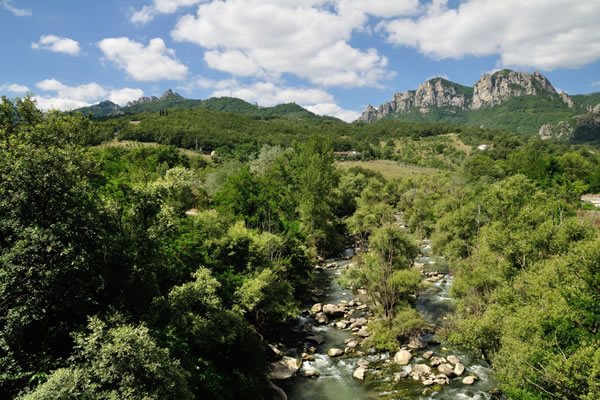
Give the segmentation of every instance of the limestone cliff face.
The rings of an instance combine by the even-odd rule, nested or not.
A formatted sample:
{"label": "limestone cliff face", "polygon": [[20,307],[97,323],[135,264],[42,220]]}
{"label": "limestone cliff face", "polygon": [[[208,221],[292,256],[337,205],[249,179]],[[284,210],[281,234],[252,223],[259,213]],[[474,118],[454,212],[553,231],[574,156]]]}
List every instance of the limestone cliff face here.
{"label": "limestone cliff face", "polygon": [[491,74],[484,74],[474,86],[473,101],[470,109],[476,110],[485,106],[492,106],[497,105],[513,97],[531,95],[533,96],[545,94],[557,95],[556,90],[544,76],[537,72],[530,74],[522,72],[504,70]]}
{"label": "limestone cliff face", "polygon": [[420,85],[416,91],[395,94],[392,100],[376,108],[369,106],[358,120],[368,122],[383,118],[391,114],[399,114],[417,111],[423,113],[429,112],[432,107],[465,110],[477,110],[483,107],[491,107],[496,106],[514,97],[527,96],[555,96],[560,99],[570,108],[575,108],[576,105],[572,98],[565,93],[558,94],[548,79],[538,72],[531,73],[503,70],[490,74],[484,74],[475,84],[473,88],[463,86],[446,80],[442,78],[434,78]]}
{"label": "limestone cliff face", "polygon": [[434,78],[421,84],[416,91],[410,91],[402,93],[396,93],[391,101],[383,104],[377,109],[370,105],[366,109],[359,118],[359,121],[368,122],[383,118],[394,113],[404,113],[416,110],[422,113],[428,113],[432,107],[444,108],[445,107],[456,107],[462,109],[466,109],[470,100],[469,88],[453,83],[441,78]]}

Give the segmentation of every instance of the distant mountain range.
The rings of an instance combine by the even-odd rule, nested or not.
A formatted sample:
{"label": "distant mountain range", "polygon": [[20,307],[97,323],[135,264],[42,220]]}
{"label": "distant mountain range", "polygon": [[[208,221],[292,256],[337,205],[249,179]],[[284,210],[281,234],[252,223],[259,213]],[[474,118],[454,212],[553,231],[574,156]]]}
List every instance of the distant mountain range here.
{"label": "distant mountain range", "polygon": [[294,103],[282,104],[272,107],[262,107],[252,104],[240,99],[228,97],[212,98],[204,100],[187,99],[169,89],[160,97],[153,96],[149,97],[142,97],[122,107],[108,100],[91,106],[78,109],[73,111],[85,114],[92,114],[94,118],[103,118],[142,113],[166,111],[170,109],[203,109],[247,115],[260,118],[274,118],[278,117],[297,118],[318,118],[335,119],[331,117],[323,117],[313,113]]}
{"label": "distant mountain range", "polygon": [[[392,99],[376,108],[369,105],[356,122],[369,123],[384,119],[391,119],[409,122],[438,122],[471,125],[539,135],[543,138],[553,138],[572,141],[600,140],[600,93],[573,96],[557,91],[546,77],[537,72],[532,74],[504,69],[491,74],[484,74],[471,88],[440,77],[427,80],[415,90],[395,94]],[[225,97],[202,100],[187,99],[169,89],[160,97],[143,97],[122,107],[110,101],[104,101],[95,105],[74,110],[86,114],[92,114],[96,119],[149,112],[159,112],[174,109],[200,109],[244,115],[264,119],[274,118],[323,119],[340,121],[335,118],[317,115],[294,103],[283,104],[272,107],[261,107],[236,98]]]}
{"label": "distant mountain range", "polygon": [[395,94],[392,100],[383,104],[376,108],[369,105],[359,118],[361,122],[371,122],[382,119],[396,119],[406,121],[446,122],[467,124],[537,134],[542,126],[550,124],[566,123],[575,117],[594,112],[600,112],[600,93],[570,96],[563,92],[559,93],[545,76],[537,72],[532,74],[504,69],[491,74],[484,74],[471,88],[442,78],[433,78],[423,83],[415,90]]}

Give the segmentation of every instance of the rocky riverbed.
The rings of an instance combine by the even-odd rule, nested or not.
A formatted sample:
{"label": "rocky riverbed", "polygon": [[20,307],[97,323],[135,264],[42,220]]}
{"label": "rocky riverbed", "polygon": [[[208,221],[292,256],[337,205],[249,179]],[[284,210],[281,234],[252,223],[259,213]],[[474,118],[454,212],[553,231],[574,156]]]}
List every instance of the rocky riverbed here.
{"label": "rocky riverbed", "polygon": [[[273,363],[271,378],[285,393],[290,400],[395,399],[484,399],[500,397],[488,365],[483,361],[454,349],[442,347],[433,334],[414,337],[393,353],[378,352],[363,345],[365,339],[369,337],[369,323],[375,318],[369,306],[367,293],[363,290],[353,292],[340,286],[337,278],[352,262],[352,250],[347,250],[344,257],[328,261],[316,267],[320,284],[310,293],[312,301],[300,317],[289,342],[273,345],[274,351],[280,353],[281,359]],[[423,241],[421,248],[423,256],[418,259],[415,267],[421,269],[427,288],[417,297],[417,308],[429,322],[435,325],[441,324],[446,313],[452,309],[452,300],[448,294],[452,280],[444,260],[432,256],[429,241]]]}

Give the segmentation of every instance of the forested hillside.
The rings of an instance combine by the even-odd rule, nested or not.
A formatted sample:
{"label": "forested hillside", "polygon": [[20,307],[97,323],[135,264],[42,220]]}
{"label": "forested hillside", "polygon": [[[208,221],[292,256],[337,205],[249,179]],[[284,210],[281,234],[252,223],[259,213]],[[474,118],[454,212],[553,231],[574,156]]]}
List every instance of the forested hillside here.
{"label": "forested hillside", "polygon": [[[41,399],[273,399],[272,366],[287,348],[279,342],[283,331],[304,342],[308,332],[298,332],[297,318],[317,294],[314,289],[328,257],[337,255],[349,245],[359,253],[347,266],[340,282],[370,310],[361,330],[355,329],[356,349],[334,355],[343,359],[370,353],[388,360],[383,368],[364,365],[365,384],[405,385],[421,392],[428,381],[406,375],[394,380],[401,360],[387,352],[418,351],[410,343],[434,339],[489,361],[499,386],[485,395],[521,399],[596,399],[600,397],[600,238],[596,211],[581,204],[580,195],[600,191],[600,157],[596,146],[543,141],[536,137],[453,125],[388,122],[349,125],[333,120],[264,119],[197,109],[137,114],[134,125],[128,116],[97,123],[79,114],[41,113],[30,98],[11,101],[3,97],[0,112],[0,398]],[[431,237],[434,250],[449,260],[457,309],[439,327],[425,321],[415,306],[421,293],[433,284],[415,266],[419,241]],[[372,158],[436,168],[438,173],[388,180],[368,167]],[[334,151],[357,150],[365,167],[336,168]],[[470,385],[452,371],[430,383],[429,394],[446,391],[445,385]],[[159,143],[151,146],[116,146],[115,138]],[[430,361],[420,358],[427,379],[431,373]],[[318,356],[316,348],[297,360]],[[473,382],[485,378],[468,370]],[[201,152],[217,151],[210,161]]]}

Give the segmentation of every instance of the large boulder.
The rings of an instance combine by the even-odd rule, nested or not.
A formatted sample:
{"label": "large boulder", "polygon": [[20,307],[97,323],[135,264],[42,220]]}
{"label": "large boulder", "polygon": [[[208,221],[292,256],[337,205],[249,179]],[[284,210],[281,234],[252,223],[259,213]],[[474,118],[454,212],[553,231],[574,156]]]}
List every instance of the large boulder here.
{"label": "large boulder", "polygon": [[280,360],[271,364],[270,371],[268,377],[273,380],[286,380],[292,378],[298,371],[300,366],[298,362],[295,358],[285,356]]}
{"label": "large boulder", "polygon": [[457,363],[454,367],[454,369],[453,371],[456,376],[460,376],[465,372],[465,368],[461,363]]}
{"label": "large boulder", "polygon": [[364,380],[365,379],[366,371],[367,371],[366,367],[362,366],[360,366],[354,371],[353,376],[356,379],[360,380]]}
{"label": "large boulder", "polygon": [[462,379],[462,383],[466,385],[470,385],[474,384],[477,378],[474,376],[468,376]]}
{"label": "large boulder", "polygon": [[405,350],[399,350],[394,356],[394,361],[396,364],[403,365],[408,365],[411,359],[412,359],[412,355],[409,351]]}
{"label": "large boulder", "polygon": [[340,356],[344,354],[344,350],[338,349],[340,348],[330,348],[327,353],[329,357],[336,357]]}
{"label": "large boulder", "polygon": [[353,322],[350,327],[353,328],[358,327],[356,328],[361,328],[366,325],[367,325],[368,321],[366,318],[362,317],[361,317],[357,319]]}
{"label": "large boulder", "polygon": [[408,347],[412,349],[422,349],[426,347],[426,344],[424,340],[419,336],[414,336],[410,338],[409,342]]}
{"label": "large boulder", "polygon": [[302,376],[304,376],[306,378],[317,378],[320,376],[320,372],[317,370],[313,368],[309,368],[307,369],[303,369],[302,372]]}
{"label": "large boulder", "polygon": [[447,360],[450,364],[455,365],[459,363],[460,361],[460,360],[457,356],[451,355],[447,357]]}
{"label": "large boulder", "polygon": [[322,311],[322,304],[320,303],[315,303],[311,308],[311,313],[316,314]]}
{"label": "large boulder", "polygon": [[438,366],[438,371],[448,377],[452,376],[454,375],[454,371],[453,367],[449,364],[442,364]]}
{"label": "large boulder", "polygon": [[430,375],[432,371],[431,367],[425,364],[415,364],[412,369],[412,373],[416,375],[421,379],[425,377]]}
{"label": "large boulder", "polygon": [[364,338],[366,338],[370,336],[370,334],[367,330],[366,327],[362,327],[357,333],[358,336]]}
{"label": "large boulder", "polygon": [[343,316],[344,312],[344,311],[339,309],[336,305],[332,304],[327,304],[323,306],[322,307],[322,313],[328,317],[334,317]]}

